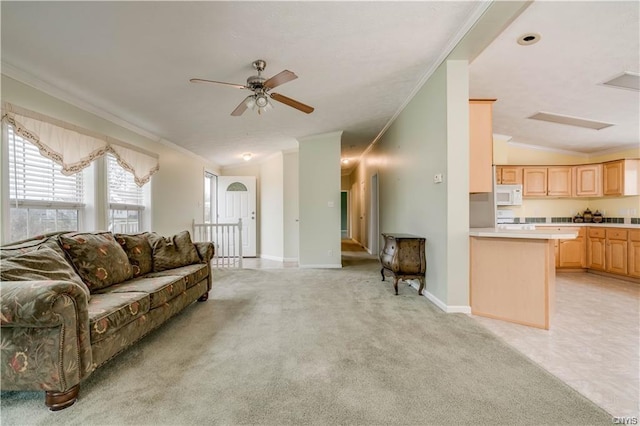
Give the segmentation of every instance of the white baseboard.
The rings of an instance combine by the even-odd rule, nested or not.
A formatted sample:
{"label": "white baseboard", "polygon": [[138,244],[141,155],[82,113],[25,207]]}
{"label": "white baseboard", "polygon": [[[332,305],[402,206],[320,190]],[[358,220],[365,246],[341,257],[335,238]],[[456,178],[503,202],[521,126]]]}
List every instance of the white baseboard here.
{"label": "white baseboard", "polygon": [[[426,287],[423,291],[423,295],[435,305],[440,309],[446,313],[460,313],[471,314],[470,306],[458,305],[453,305],[449,306],[446,304],[433,294],[426,290]],[[415,280],[409,280],[410,285],[417,290],[419,289],[419,281]]]}
{"label": "white baseboard", "polygon": [[284,258],[283,261],[286,262],[298,262],[299,259],[297,257],[295,258]]}
{"label": "white baseboard", "polygon": [[301,264],[300,263],[299,268],[314,269],[338,269],[342,268],[342,264],[309,264],[307,265]]}
{"label": "white baseboard", "polygon": [[273,256],[269,255],[261,254],[260,253],[259,258],[281,262],[284,262],[284,258],[282,257]]}

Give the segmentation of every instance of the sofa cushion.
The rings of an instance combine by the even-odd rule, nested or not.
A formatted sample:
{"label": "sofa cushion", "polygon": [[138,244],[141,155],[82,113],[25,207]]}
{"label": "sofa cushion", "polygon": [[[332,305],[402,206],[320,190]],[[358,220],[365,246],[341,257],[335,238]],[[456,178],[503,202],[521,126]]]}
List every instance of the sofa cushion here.
{"label": "sofa cushion", "polygon": [[200,258],[188,231],[184,231],[177,234],[172,237],[166,238],[153,233],[149,234],[148,237],[152,249],[153,271],[158,272],[176,268],[200,262]]}
{"label": "sofa cushion", "polygon": [[78,284],[86,293],[89,299],[89,290],[80,277],[66,259],[62,253],[47,247],[41,247],[37,250],[31,251],[3,259],[0,263],[0,279],[3,281],[25,281],[54,280],[69,281]]}
{"label": "sofa cushion", "polygon": [[152,271],[152,250],[147,238],[148,233],[143,233],[139,234],[115,234],[114,236],[125,252],[126,253],[133,270],[133,277],[138,277]]}
{"label": "sofa cushion", "polygon": [[88,307],[91,341],[92,345],[104,339],[108,336],[115,333],[121,328],[147,313],[150,308],[150,299],[148,293],[136,292],[128,292],[126,293],[116,293],[94,294],[89,301]]}
{"label": "sofa cushion", "polygon": [[116,293],[139,292],[148,293],[150,297],[150,309],[153,309],[169,301],[186,290],[186,279],[181,276],[168,275],[160,277],[143,277],[130,280],[126,282],[111,286],[100,291],[100,293]]}
{"label": "sofa cushion", "polygon": [[96,232],[92,233],[72,233],[59,235],[60,244],[80,276],[87,285],[92,293],[99,289],[125,281],[132,277],[132,269],[126,254],[122,248],[115,240],[111,232]]}
{"label": "sofa cushion", "polygon": [[153,272],[144,276],[149,278],[153,277],[176,276],[181,276],[185,278],[186,288],[190,288],[207,277],[209,272],[209,269],[206,264],[200,264],[194,264],[181,267],[170,270],[159,272]]}

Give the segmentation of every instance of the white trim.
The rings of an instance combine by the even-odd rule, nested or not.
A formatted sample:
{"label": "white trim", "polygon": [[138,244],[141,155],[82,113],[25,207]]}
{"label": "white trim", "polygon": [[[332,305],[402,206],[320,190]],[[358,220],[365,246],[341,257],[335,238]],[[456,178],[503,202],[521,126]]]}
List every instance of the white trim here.
{"label": "white trim", "polygon": [[301,264],[300,263],[299,268],[306,269],[338,269],[342,268],[342,264],[311,264],[305,265]]}
{"label": "white trim", "polygon": [[298,262],[299,260],[299,258],[295,257],[297,258],[283,258],[283,262]]}
{"label": "white trim", "polygon": [[556,148],[543,146],[509,141],[511,142],[507,142],[507,145],[516,147],[540,151],[550,152],[568,155],[583,157],[587,158],[592,154]]}
{"label": "white trim", "polygon": [[[471,310],[470,306],[460,305],[454,305],[448,306],[436,296],[425,289],[423,291],[423,295],[430,301],[440,309],[446,313],[458,313],[471,314]],[[416,280],[408,280],[407,282],[414,288],[417,290],[419,289],[419,282]]]}
{"label": "white trim", "polygon": [[218,164],[196,154],[172,142],[162,138],[121,118],[98,107],[86,101],[84,101],[74,96],[50,83],[44,81],[4,61],[1,64],[2,73],[10,78],[32,87],[46,94],[70,104],[86,112],[90,113],[137,134],[151,140],[162,144],[206,163],[214,164],[219,167]]}
{"label": "white trim", "polygon": [[284,262],[284,258],[282,257],[261,254],[257,257],[264,259],[276,261],[280,262]]}
{"label": "white trim", "polygon": [[513,137],[509,135],[500,134],[496,133],[492,133],[494,134],[492,135],[494,140],[497,139],[509,142],[510,141],[514,138]]}

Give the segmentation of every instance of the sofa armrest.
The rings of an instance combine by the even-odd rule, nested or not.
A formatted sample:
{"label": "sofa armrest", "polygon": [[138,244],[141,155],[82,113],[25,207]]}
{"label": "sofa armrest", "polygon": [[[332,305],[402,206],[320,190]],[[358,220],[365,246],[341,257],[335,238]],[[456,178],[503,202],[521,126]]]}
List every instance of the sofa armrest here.
{"label": "sofa armrest", "polygon": [[208,263],[213,258],[215,250],[214,245],[210,242],[195,242],[194,244],[197,250],[202,263]]}
{"label": "sofa armrest", "polygon": [[93,371],[88,311],[88,297],[84,289],[76,283],[65,281],[2,281],[0,285],[0,323],[2,327],[2,345],[0,366],[3,390],[40,390],[65,391],[76,385]]}

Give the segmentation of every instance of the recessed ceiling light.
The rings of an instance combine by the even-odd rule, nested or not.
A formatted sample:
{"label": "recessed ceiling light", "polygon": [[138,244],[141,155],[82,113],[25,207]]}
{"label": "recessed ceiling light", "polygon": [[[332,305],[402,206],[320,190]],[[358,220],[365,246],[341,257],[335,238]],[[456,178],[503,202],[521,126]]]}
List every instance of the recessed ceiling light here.
{"label": "recessed ceiling light", "polygon": [[539,112],[527,118],[561,124],[569,125],[597,130],[600,130],[612,126],[614,124],[595,121],[582,118],[563,115],[543,112]]}
{"label": "recessed ceiling light", "polygon": [[341,160],[342,164],[346,164],[345,165],[349,163],[349,159],[347,158],[345,158]]}
{"label": "recessed ceiling light", "polygon": [[529,45],[537,43],[541,38],[540,34],[534,33],[528,33],[521,35],[517,40],[518,44],[523,45]]}
{"label": "recessed ceiling light", "polygon": [[632,72],[627,71],[601,84],[606,86],[625,89],[637,91],[640,91],[640,74]]}

